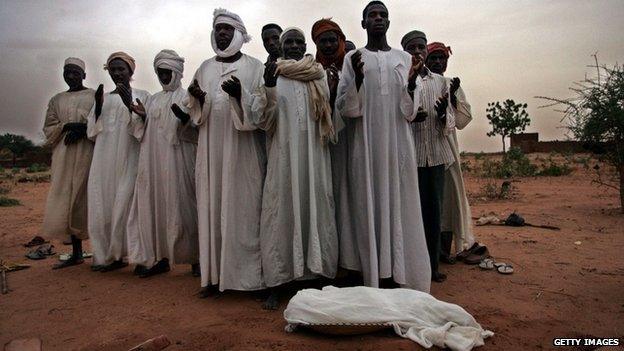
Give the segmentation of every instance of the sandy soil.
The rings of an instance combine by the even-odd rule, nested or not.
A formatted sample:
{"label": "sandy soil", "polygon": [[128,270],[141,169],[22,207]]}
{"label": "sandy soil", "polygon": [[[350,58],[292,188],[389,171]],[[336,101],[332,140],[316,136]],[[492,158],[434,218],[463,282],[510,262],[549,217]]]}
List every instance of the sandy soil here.
{"label": "sandy soil", "polygon": [[[558,178],[525,178],[514,181],[517,196],[514,200],[479,201],[473,205],[473,215],[494,211],[504,215],[516,210],[531,223],[559,225],[561,232],[532,228],[476,227],[476,236],[496,258],[514,264],[516,272],[508,276],[462,264],[441,267],[450,276],[446,283],[432,285],[432,294],[439,299],[461,305],[485,327],[497,333],[479,350],[531,350],[552,349],[552,338],[584,335],[624,337],[624,215],[619,214],[617,192],[591,184],[589,174],[578,168],[572,175]],[[198,278],[191,277],[188,266],[179,266],[166,275],[145,279],[132,276],[131,268],[109,273],[90,272],[89,264],[58,271],[50,270],[56,259],[29,262],[33,266],[27,270],[8,273],[9,294],[0,296],[0,346],[14,338],[38,337],[43,340],[45,350],[125,350],[149,338],[165,333],[174,343],[167,350],[411,350],[419,349],[414,343],[387,332],[351,337],[330,337],[309,332],[285,333],[282,313],[286,300],[277,312],[262,311],[257,294],[227,293],[220,298],[198,299],[195,294],[199,286]],[[26,249],[20,245],[39,233],[48,183],[17,183],[9,195],[20,200],[23,206],[0,209],[0,258],[24,262]],[[468,189],[476,195],[486,181],[469,176]],[[52,240],[58,251],[67,252],[70,248]]]}

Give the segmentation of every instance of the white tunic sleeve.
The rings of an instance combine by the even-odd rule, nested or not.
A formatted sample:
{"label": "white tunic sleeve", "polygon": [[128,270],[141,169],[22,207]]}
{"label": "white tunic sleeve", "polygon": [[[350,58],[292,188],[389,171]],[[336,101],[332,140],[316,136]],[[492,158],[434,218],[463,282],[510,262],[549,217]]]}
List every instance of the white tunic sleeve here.
{"label": "white tunic sleeve", "polygon": [[363,113],[364,99],[364,82],[358,92],[355,80],[355,74],[351,62],[352,53],[346,55],[344,61],[342,69],[342,75],[337,88],[337,92],[335,106],[343,118],[357,118],[362,117]]}
{"label": "white tunic sleeve", "polygon": [[455,125],[457,129],[461,130],[464,128],[472,121],[471,108],[470,104],[468,103],[463,89],[460,86],[456,93],[457,101],[457,107],[454,111],[455,121]]}
{"label": "white tunic sleeve", "polygon": [[[187,93],[187,98],[183,100],[183,104],[187,110],[186,112],[191,116],[191,120],[195,126],[199,126],[205,123],[208,117],[210,109],[210,99],[209,94],[205,94],[205,100],[203,106],[200,103],[198,99]],[[203,85],[203,80],[201,76],[201,72],[203,71],[203,63],[195,74],[192,80],[197,80],[202,90],[206,91],[206,89]]]}
{"label": "white tunic sleeve", "polygon": [[64,126],[58,117],[57,110],[57,98],[55,95],[49,102],[46,114],[43,130],[44,134],[46,138],[45,144],[49,146],[54,147],[62,138],[63,133],[62,132]]}
{"label": "white tunic sleeve", "polygon": [[[87,118],[87,136],[90,140],[95,141],[96,137],[100,133],[104,130],[101,113],[99,117],[96,121],[95,114],[95,110],[96,106],[95,102]],[[104,94],[104,99],[110,95]]]}
{"label": "white tunic sleeve", "polygon": [[265,87],[264,89],[266,97],[266,106],[262,114],[252,115],[257,119],[252,122],[259,128],[271,134],[275,131],[276,124],[278,113],[279,113],[277,103],[277,92],[276,87]]}

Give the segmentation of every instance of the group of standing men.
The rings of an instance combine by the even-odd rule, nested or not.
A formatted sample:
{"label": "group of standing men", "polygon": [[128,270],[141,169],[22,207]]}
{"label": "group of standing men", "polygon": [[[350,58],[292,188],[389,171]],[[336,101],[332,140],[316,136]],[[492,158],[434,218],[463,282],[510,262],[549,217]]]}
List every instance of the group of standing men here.
{"label": "group of standing men", "polygon": [[265,308],[276,309],[280,287],[289,282],[317,277],[335,278],[340,266],[351,276],[360,271],[365,286],[401,286],[429,292],[431,281],[443,281],[446,277],[437,269],[440,258],[450,259],[450,239],[442,240],[442,232],[454,232],[457,252],[473,245],[469,208],[463,188],[455,128],[462,128],[471,120],[470,110],[457,78],[450,80],[443,77],[450,49],[439,42],[428,44],[425,34],[416,30],[405,35],[401,42],[404,52],[387,44],[388,10],[381,1],[372,1],[365,7],[361,23],[368,36],[366,47],[355,50],[336,23],[326,18],[315,22],[311,35],[317,47],[316,57],[306,54],[305,34],[298,28],[264,25],[261,36],[269,55],[265,64],[241,52],[241,47],[251,39],[240,17],[224,9],[215,9],[211,42],[216,55],[202,63],[187,90],[181,86],[185,60],[172,50],[161,50],[154,59],[154,69],[163,90],[153,95],[129,85],[136,66],[133,58],[122,51],[111,54],[105,66],[117,88],[105,94],[101,84],[96,91],[84,87],[85,65],[79,58],[66,59],[63,76],[70,89],[51,98],[44,127],[47,143],[53,147],[52,180],[43,227],[45,234],[71,237],[74,252],[69,260],[54,266],[59,269],[82,263],[82,240],[90,238],[94,253],[93,270],[108,272],[135,263],[134,273],[143,278],[170,270],[170,263],[193,265],[193,272],[201,277],[202,297],[226,290],[270,290]]}

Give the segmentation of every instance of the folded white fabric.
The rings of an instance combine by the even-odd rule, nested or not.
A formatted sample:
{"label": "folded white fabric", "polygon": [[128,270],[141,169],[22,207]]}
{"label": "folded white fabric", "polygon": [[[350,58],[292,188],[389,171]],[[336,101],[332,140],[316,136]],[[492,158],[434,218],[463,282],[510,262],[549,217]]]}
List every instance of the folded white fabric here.
{"label": "folded white fabric", "polygon": [[426,293],[409,289],[382,289],[366,287],[339,288],[328,286],[321,290],[307,289],[299,291],[290,301],[284,313],[284,317],[288,323],[291,330],[298,325],[341,325],[386,324],[391,325],[396,333],[402,337],[411,339],[427,349],[435,345],[441,348],[445,347],[459,351],[470,350],[475,347],[484,345],[484,339],[493,336],[493,332],[483,329],[469,313],[459,306],[441,301]]}

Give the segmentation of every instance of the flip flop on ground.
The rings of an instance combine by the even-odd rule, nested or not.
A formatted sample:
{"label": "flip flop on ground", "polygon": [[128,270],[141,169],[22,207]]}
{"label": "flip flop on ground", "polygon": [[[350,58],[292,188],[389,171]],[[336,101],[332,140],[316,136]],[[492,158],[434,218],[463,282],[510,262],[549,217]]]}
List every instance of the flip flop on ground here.
{"label": "flip flop on ground", "polygon": [[43,237],[39,236],[36,236],[32,238],[28,243],[24,244],[24,247],[32,247],[42,245],[50,242],[48,241],[46,241]]}

